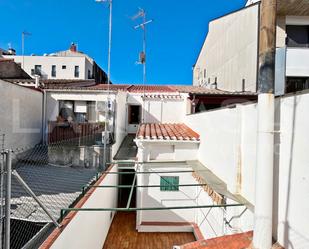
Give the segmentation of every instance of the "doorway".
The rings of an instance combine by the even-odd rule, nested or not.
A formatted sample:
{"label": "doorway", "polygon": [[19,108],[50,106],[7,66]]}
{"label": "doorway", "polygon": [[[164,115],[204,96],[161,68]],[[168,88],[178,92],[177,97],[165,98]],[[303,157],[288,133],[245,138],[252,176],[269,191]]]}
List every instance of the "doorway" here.
{"label": "doorway", "polygon": [[137,131],[138,125],[139,125],[141,121],[141,117],[142,109],[140,105],[129,105],[128,108],[128,133],[134,133]]}
{"label": "doorway", "polygon": [[[134,176],[135,171],[133,170],[127,170],[129,169],[123,170],[122,169],[118,171],[120,172],[124,172],[124,174],[119,174],[119,185],[127,185],[129,186],[133,184]],[[127,204],[128,200],[131,190],[131,188],[119,188],[118,197],[118,207],[123,208],[125,208]],[[132,208],[136,207],[136,188],[134,188],[134,189],[130,205],[131,209]]]}

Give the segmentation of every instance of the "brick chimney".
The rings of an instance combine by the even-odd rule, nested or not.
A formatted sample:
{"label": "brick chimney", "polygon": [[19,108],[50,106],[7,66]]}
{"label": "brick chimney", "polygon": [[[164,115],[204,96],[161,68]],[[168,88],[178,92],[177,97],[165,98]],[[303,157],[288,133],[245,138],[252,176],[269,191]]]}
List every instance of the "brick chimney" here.
{"label": "brick chimney", "polygon": [[72,52],[77,52],[77,47],[75,43],[71,43],[70,50]]}

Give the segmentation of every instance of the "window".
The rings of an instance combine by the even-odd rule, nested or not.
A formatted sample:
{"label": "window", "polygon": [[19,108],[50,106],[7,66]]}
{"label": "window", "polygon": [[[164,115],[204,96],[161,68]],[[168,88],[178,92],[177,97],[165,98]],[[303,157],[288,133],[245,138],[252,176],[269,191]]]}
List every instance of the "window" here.
{"label": "window", "polygon": [[88,68],[88,79],[89,79],[93,78],[91,76],[91,72]]}
{"label": "window", "polygon": [[160,181],[160,191],[179,191],[179,176],[161,176]]}
{"label": "window", "polygon": [[52,77],[56,77],[56,65],[52,65],[51,74]]}
{"label": "window", "polygon": [[34,70],[34,74],[37,75],[41,76],[42,72],[42,66],[40,65],[35,65]]}
{"label": "window", "polygon": [[66,65],[62,65],[62,69],[66,69]]}
{"label": "window", "polygon": [[75,66],[74,75],[75,78],[79,78],[79,66]]}
{"label": "window", "polygon": [[309,26],[305,25],[287,25],[286,28],[287,37],[287,41],[286,42],[288,47],[309,47]]}

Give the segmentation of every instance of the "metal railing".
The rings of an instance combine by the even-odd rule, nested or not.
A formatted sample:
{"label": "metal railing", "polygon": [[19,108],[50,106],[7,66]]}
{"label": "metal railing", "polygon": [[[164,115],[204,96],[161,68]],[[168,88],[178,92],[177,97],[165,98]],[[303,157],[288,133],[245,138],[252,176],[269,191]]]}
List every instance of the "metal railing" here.
{"label": "metal railing", "polygon": [[54,143],[76,138],[80,139],[75,141],[81,144],[88,144],[90,143],[95,144],[96,141],[102,141],[102,133],[104,130],[104,123],[87,123],[67,122],[62,122],[50,121],[48,124],[48,143]]}

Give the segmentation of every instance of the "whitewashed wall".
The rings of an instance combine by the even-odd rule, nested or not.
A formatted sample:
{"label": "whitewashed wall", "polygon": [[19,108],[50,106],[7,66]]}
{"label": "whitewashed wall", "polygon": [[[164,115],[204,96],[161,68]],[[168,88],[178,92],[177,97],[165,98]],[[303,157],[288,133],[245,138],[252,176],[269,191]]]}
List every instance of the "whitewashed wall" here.
{"label": "whitewashed wall", "polygon": [[[197,187],[180,187],[179,191],[160,191],[160,187],[156,188],[144,188],[138,189],[138,198],[137,205],[141,207],[160,207],[183,206],[189,206],[196,205]],[[191,173],[176,174],[174,173],[168,173],[168,171],[190,170],[187,165],[171,165],[169,166],[165,164],[165,166],[154,166],[150,168],[147,166],[141,167],[141,171],[166,171],[166,173],[140,174],[139,173],[137,181],[138,185],[160,185],[160,176],[179,176],[179,184],[191,184],[196,182]],[[195,222],[195,211],[190,209],[184,209],[182,210],[171,210],[149,211],[139,211],[137,215],[139,219],[137,226],[142,222]],[[176,227],[173,231],[178,231],[183,228]],[[158,229],[163,229],[159,227]]]}
{"label": "whitewashed wall", "polygon": [[[215,83],[215,77],[217,77],[218,88],[233,91],[242,91],[242,79],[246,79],[246,90],[256,92],[257,66],[258,36],[258,5],[253,5],[210,22],[208,35],[202,48],[194,69],[193,76],[193,85],[206,84],[210,77],[210,83]],[[206,69],[206,73],[204,76],[204,69]]]}
{"label": "whitewashed wall", "polygon": [[[139,93],[128,93],[128,97],[127,104],[130,105],[140,105],[144,110],[145,119],[144,117],[144,123],[182,123],[186,114],[187,104],[187,95],[185,94],[182,95],[182,99],[165,99],[163,100],[159,99],[145,100],[144,102],[142,98],[143,94]],[[127,124],[127,129],[128,133],[134,133],[137,131],[138,125]],[[161,95],[163,94],[168,95],[172,93],[150,93],[156,95]],[[172,95],[176,95],[173,92]],[[128,123],[128,116],[127,121]]]}
{"label": "whitewashed wall", "polygon": [[[245,207],[235,207],[221,208],[214,207],[210,208],[186,209],[151,211],[137,211],[137,228],[139,231],[156,232],[164,232],[171,231],[175,232],[192,231],[192,223],[197,224],[205,239],[207,239],[234,233],[251,230],[253,222],[253,214],[249,210],[245,210]],[[141,188],[137,190],[137,207],[160,207],[183,206],[188,206],[217,205],[201,187],[196,186],[190,187],[180,187],[178,191],[160,191],[160,188]],[[153,165],[149,164],[141,166],[138,170],[154,172],[149,174],[139,174],[137,177],[137,185],[160,185],[160,176],[179,176],[179,184],[199,184],[192,175],[192,173],[168,173],[171,171],[178,171],[191,170],[190,165],[178,163],[177,165],[173,164],[164,163]],[[155,223],[170,222],[169,226],[159,226]],[[183,225],[172,224],[177,222],[182,223],[187,221],[188,225]],[[235,201],[227,200],[227,204],[234,204]],[[149,222],[146,226],[144,222]],[[227,225],[226,221],[230,222]]]}
{"label": "whitewashed wall", "polygon": [[[306,149],[309,145],[309,119],[307,113],[307,109],[309,105],[309,91],[294,95],[276,98],[276,125],[275,130],[280,132],[275,134],[275,143],[276,153],[275,157],[274,202],[274,227],[273,236],[278,239],[279,243],[287,249],[297,248],[302,249],[309,248],[309,229],[308,222],[309,197],[308,193],[309,185],[309,156]],[[215,173],[220,178],[227,183],[228,189],[233,193],[240,194],[254,205],[256,154],[257,122],[257,107],[255,103],[247,105],[239,105],[233,109],[224,109],[196,114],[187,116],[185,123],[201,135],[201,142],[198,156],[199,160]],[[243,220],[244,223],[250,223],[250,216],[247,220]]]}
{"label": "whitewashed wall", "polygon": [[[278,225],[277,237],[279,242],[287,249],[302,249],[309,248],[309,226],[308,222],[309,218],[309,162],[309,155],[307,149],[309,145],[309,118],[308,114],[309,98],[309,93],[305,94],[287,97],[281,99],[281,107],[277,113],[277,117],[280,122],[280,127],[278,124],[277,129],[281,131],[281,134],[276,136],[277,149],[275,171],[276,187],[278,198],[274,200],[275,204],[275,215],[274,220]],[[274,235],[276,235],[276,229],[274,229]]]}
{"label": "whitewashed wall", "polygon": [[138,140],[137,138],[136,143],[138,148],[137,157],[140,162],[157,161],[178,161],[197,160],[197,153],[199,145],[198,141],[194,142],[190,141],[165,141],[159,142],[161,141],[143,140]]}
{"label": "whitewashed wall", "polygon": [[[71,221],[65,228],[51,247],[53,249],[74,248],[79,249],[89,248],[96,249],[102,249],[110,227],[114,215],[115,214],[109,211],[99,211],[95,212],[89,211],[91,212],[78,212]],[[83,208],[116,208],[117,206],[118,190],[115,188],[97,188],[82,207]],[[118,174],[108,174],[101,183],[100,186],[113,185],[118,185]],[[114,166],[111,172],[118,172],[117,166]]]}
{"label": "whitewashed wall", "polygon": [[200,147],[198,153],[198,159],[227,184],[229,190],[233,193],[239,193],[243,194],[245,198],[252,202],[254,201],[254,183],[255,181],[253,172],[255,168],[256,148],[255,144],[256,138],[256,110],[255,105],[246,105],[242,106],[238,105],[235,109],[224,108],[216,111],[207,112],[186,116],[186,123],[192,129],[201,135],[201,139]]}
{"label": "whitewashed wall", "polygon": [[126,120],[127,122],[126,115],[126,98],[127,94],[124,92],[118,92],[117,96],[116,97],[115,122],[115,143],[112,148],[112,157],[114,157],[122,143],[127,134],[126,127]]}
{"label": "whitewashed wall", "polygon": [[[42,92],[20,86],[0,80],[0,134],[5,134],[4,143],[4,147],[14,149],[34,145],[42,141],[42,126],[43,122],[42,117],[43,95]],[[0,139],[2,145],[2,136]]]}

